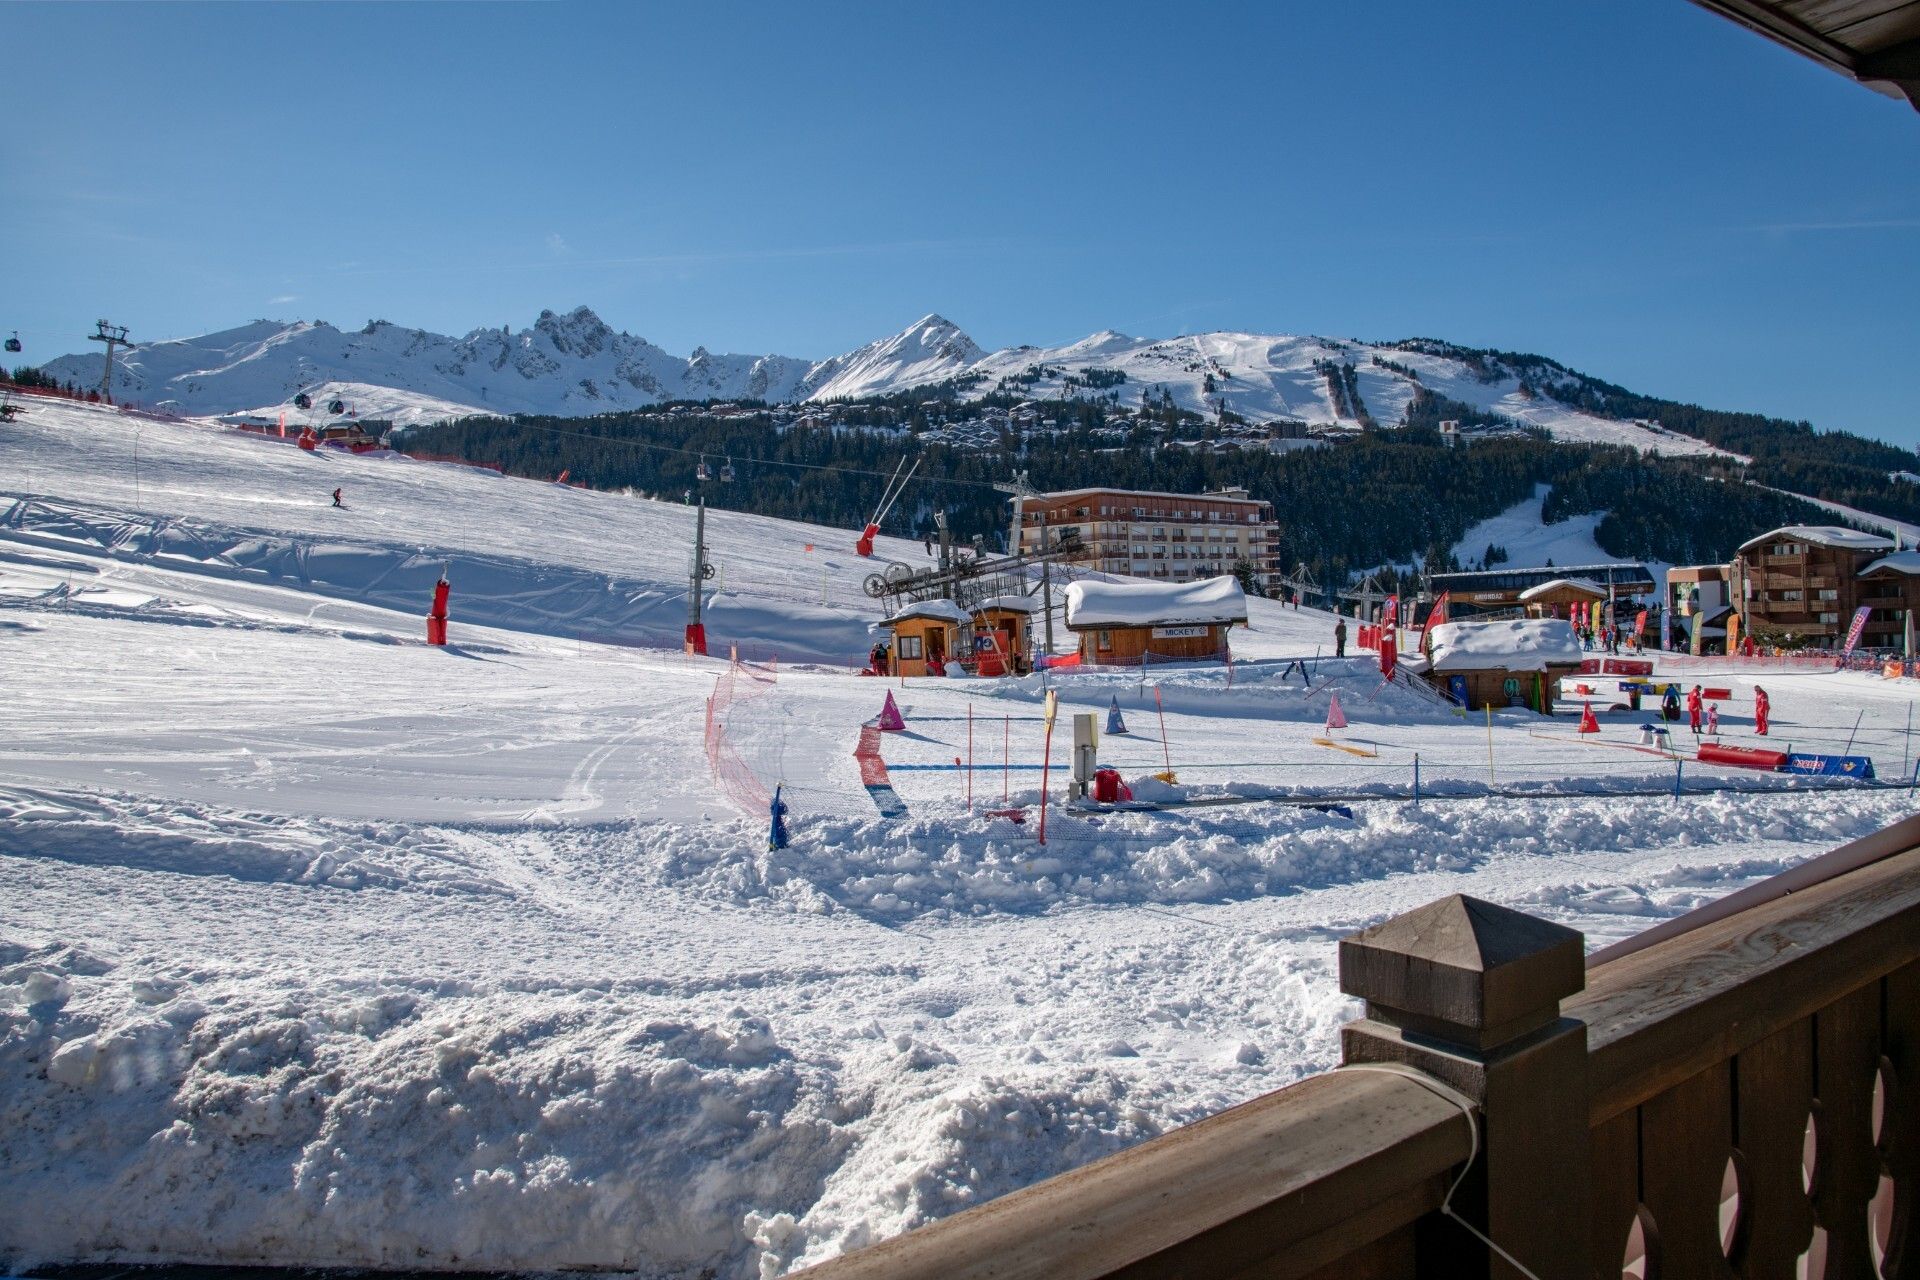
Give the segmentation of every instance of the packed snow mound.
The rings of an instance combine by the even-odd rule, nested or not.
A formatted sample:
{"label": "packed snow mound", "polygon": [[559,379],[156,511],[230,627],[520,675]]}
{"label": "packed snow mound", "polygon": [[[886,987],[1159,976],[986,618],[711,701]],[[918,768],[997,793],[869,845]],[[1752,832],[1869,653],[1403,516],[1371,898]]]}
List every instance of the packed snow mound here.
{"label": "packed snow mound", "polygon": [[1065,591],[1067,626],[1074,627],[1220,624],[1247,622],[1247,601],[1243,588],[1234,577],[1224,575],[1192,582],[1164,583],[1135,580],[1083,581],[1073,583]]}
{"label": "packed snow mound", "polygon": [[[1128,406],[1169,395],[1179,407],[1211,416],[1226,409],[1255,421],[1291,420],[1330,426],[1398,425],[1422,388],[1569,441],[1620,444],[1665,454],[1737,456],[1653,424],[1603,418],[1569,407],[1506,371],[1493,372],[1424,348],[1312,336],[1222,332],[1155,339],[1105,330],[1056,347],[1023,345],[987,352],[950,320],[930,313],[898,333],[821,361],[774,355],[718,355],[698,347],[684,359],[611,327],[584,305],[564,315],[545,310],[527,330],[477,329],[460,339],[375,321],[351,333],[319,321],[261,322],[198,337],[134,344],[115,357],[114,395],[187,414],[274,410],[303,390],[339,385],[359,388],[358,399],[399,421],[418,422],[445,408],[502,414],[589,415],[644,407],[670,400],[817,401],[885,395],[958,380],[972,398],[1012,389],[1040,400],[1068,395],[1112,396]],[[49,362],[47,373],[85,385],[98,383],[99,356],[78,353]]]}
{"label": "packed snow mound", "polygon": [[1560,619],[1517,619],[1487,622],[1451,622],[1431,628],[1431,669],[1438,671],[1481,670],[1498,668],[1513,671],[1544,671],[1551,665],[1579,665],[1584,655],[1570,623]]}

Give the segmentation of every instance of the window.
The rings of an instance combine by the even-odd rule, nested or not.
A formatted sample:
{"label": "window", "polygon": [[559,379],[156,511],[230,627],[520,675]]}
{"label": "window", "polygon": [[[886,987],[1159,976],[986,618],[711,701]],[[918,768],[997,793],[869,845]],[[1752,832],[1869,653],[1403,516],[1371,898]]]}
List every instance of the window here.
{"label": "window", "polygon": [[1838,613],[1820,613],[1819,620],[1822,624],[1835,625],[1838,623]]}
{"label": "window", "polygon": [[1099,650],[1110,651],[1112,648],[1111,631],[1107,630],[1099,630],[1097,633],[1097,646]]}
{"label": "window", "polygon": [[1800,601],[1804,598],[1801,590],[1785,590],[1780,592],[1778,598],[1784,601]]}
{"label": "window", "polygon": [[896,656],[903,660],[919,660],[922,656],[922,637],[915,635],[904,635],[897,638],[897,645]]}
{"label": "window", "polygon": [[1822,601],[1836,601],[1838,594],[1837,589],[1820,589],[1817,593],[1817,598]]}

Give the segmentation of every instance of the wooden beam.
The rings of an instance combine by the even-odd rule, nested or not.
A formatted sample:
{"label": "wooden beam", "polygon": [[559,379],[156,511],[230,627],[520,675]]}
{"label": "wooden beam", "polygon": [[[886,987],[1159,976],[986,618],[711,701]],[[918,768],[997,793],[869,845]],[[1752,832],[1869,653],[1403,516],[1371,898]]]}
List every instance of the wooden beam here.
{"label": "wooden beam", "polygon": [[1434,1208],[1452,1170],[1471,1154],[1469,1123],[1457,1107],[1415,1081],[1375,1072],[1333,1072],[1303,1081],[1106,1158],[807,1271],[816,1280],[1081,1280],[1113,1276],[1229,1275],[1258,1265],[1277,1266],[1298,1247],[1312,1266],[1368,1246]]}
{"label": "wooden beam", "polygon": [[1586,991],[1563,1003],[1562,1014],[1588,1024],[1591,1123],[1595,1126],[1920,958],[1920,850],[1912,849],[1589,970]]}

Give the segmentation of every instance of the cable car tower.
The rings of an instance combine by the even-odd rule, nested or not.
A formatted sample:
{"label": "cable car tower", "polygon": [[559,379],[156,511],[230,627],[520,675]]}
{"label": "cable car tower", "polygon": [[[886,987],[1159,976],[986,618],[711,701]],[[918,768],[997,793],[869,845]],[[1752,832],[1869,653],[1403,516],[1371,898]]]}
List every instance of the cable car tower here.
{"label": "cable car tower", "polygon": [[107,403],[112,404],[110,385],[115,345],[131,345],[126,326],[113,326],[108,320],[100,319],[97,323],[97,332],[88,339],[106,343],[103,374],[99,390],[102,399]]}

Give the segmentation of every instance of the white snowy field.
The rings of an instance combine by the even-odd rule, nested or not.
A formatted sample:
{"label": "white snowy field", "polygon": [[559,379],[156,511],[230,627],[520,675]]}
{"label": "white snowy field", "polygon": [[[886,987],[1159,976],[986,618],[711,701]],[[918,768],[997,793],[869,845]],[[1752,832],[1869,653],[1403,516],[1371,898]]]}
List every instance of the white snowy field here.
{"label": "white snowy field", "polygon": [[[1672,762],[1632,750],[1640,717],[1602,711],[1599,741],[1575,736],[1572,716],[1465,719],[1377,676],[1365,655],[1315,665],[1310,685],[1284,661],[1331,645],[1328,616],[1258,604],[1234,669],[1063,675],[1046,846],[1035,839],[1042,741],[1039,681],[861,679],[839,662],[873,616],[847,532],[713,513],[714,552],[729,576],[714,630],[781,653],[778,671],[746,674],[722,719],[747,768],[790,789],[792,846],[768,852],[764,816],[741,814],[717,790],[702,747],[706,703],[724,663],[580,638],[671,630],[690,514],[677,507],[396,460],[320,455],[189,426],[143,426],[137,490],[127,420],[104,410],[40,407],[0,435],[0,598],[0,1204],[0,1262],[138,1261],[631,1271],[647,1277],[768,1277],[967,1206],[1331,1065],[1347,1004],[1334,980],[1339,935],[1450,892],[1469,892],[1572,924],[1598,946],[1909,814],[1906,789],[1834,789],[1686,763],[1678,799]],[[1907,769],[1911,690],[1862,675],[1767,675],[1778,742],[1871,754],[1884,777]],[[1072,714],[1119,701],[1129,732],[1100,744],[1145,798],[1271,801],[1094,814],[1061,806]],[[890,688],[908,721],[881,745],[906,818],[882,819],[851,753]],[[1722,731],[1749,741],[1752,677],[1676,660],[1683,678],[1731,685]],[[453,645],[421,644],[424,588],[454,561]],[[1335,736],[1371,758],[1314,745],[1334,693],[1352,725]],[[1340,811],[1292,802],[1354,796]]]}

